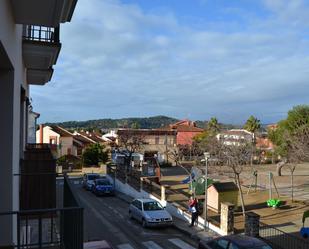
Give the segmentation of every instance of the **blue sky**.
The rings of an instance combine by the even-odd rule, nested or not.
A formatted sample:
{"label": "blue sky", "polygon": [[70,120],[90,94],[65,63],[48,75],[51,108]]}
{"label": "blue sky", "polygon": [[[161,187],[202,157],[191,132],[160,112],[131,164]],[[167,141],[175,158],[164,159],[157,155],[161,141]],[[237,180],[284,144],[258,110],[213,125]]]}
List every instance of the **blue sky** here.
{"label": "blue sky", "polygon": [[206,120],[216,115],[220,122],[242,124],[252,113],[264,123],[272,123],[284,118],[288,110],[296,104],[309,104],[309,1],[299,0],[150,0],[79,0],[71,23],[64,24],[61,28],[62,49],[55,70],[52,81],[43,87],[35,86],[31,87],[31,95],[35,110],[41,113],[40,122],[50,122],[106,118],[139,117],[158,115],[164,115],[195,120]]}

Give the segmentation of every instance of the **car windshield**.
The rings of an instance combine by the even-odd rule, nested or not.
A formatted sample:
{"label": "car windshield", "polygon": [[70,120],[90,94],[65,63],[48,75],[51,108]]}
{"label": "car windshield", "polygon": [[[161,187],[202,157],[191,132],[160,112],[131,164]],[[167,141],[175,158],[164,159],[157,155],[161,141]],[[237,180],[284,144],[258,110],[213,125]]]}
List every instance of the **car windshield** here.
{"label": "car windshield", "polygon": [[96,184],[99,185],[111,185],[109,181],[110,180],[104,179],[98,179],[97,181],[96,179]]}
{"label": "car windshield", "polygon": [[96,175],[88,175],[88,180],[94,180],[98,178],[100,176]]}
{"label": "car windshield", "polygon": [[162,210],[163,208],[159,203],[154,201],[155,202],[147,202],[143,203],[144,211],[149,211]]}

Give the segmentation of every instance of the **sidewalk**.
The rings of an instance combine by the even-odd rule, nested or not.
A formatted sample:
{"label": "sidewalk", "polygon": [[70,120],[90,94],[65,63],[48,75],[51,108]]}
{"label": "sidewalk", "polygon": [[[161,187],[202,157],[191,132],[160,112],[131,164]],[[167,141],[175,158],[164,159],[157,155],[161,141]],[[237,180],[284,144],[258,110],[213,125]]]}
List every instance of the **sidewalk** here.
{"label": "sidewalk", "polygon": [[[173,224],[176,229],[190,237],[198,241],[202,239],[205,240],[209,240],[213,238],[220,236],[214,232],[210,230],[208,231],[203,231],[205,230],[197,227],[190,227],[188,222],[183,220],[176,217],[173,217],[174,224]],[[116,196],[121,199],[128,203],[132,202],[133,198],[132,197],[127,195],[120,192],[116,192]]]}

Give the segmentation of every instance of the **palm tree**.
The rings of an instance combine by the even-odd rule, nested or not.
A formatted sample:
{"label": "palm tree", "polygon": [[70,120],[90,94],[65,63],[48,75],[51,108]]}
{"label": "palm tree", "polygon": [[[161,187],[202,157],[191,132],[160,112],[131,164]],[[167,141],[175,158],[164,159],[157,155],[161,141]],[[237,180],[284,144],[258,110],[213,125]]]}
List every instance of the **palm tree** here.
{"label": "palm tree", "polygon": [[252,133],[253,133],[252,145],[251,156],[251,167],[253,163],[253,148],[255,147],[256,143],[256,131],[260,129],[261,128],[261,124],[259,119],[258,119],[252,115],[251,115],[246,122],[243,128],[248,131]]}
{"label": "palm tree", "polygon": [[244,130],[245,129],[248,131],[253,133],[254,135],[255,133],[255,132],[261,128],[261,125],[260,120],[259,120],[255,117],[252,115],[251,115],[246,122],[244,126]]}
{"label": "palm tree", "polygon": [[207,124],[207,130],[215,134],[219,132],[220,128],[220,126],[216,117],[212,117]]}

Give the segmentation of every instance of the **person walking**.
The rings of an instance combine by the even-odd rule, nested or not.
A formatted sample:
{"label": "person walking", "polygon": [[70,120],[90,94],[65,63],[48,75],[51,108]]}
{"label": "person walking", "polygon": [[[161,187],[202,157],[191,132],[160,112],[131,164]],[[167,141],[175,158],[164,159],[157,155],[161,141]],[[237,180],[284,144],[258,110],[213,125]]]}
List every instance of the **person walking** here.
{"label": "person walking", "polygon": [[189,210],[191,213],[191,223],[190,225],[191,227],[194,226],[196,221],[197,221],[198,217],[198,202],[197,198],[195,198],[191,197],[189,201]]}

